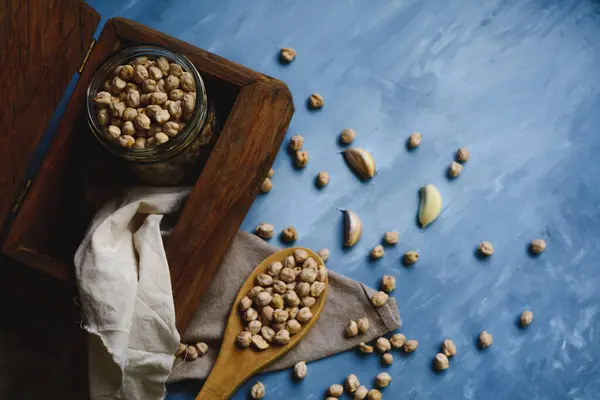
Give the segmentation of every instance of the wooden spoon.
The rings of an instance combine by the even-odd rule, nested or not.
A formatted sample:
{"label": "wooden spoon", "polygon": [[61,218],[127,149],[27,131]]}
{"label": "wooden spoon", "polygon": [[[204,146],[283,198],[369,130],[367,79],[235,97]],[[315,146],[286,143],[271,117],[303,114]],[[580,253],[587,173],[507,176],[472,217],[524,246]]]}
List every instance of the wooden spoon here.
{"label": "wooden spoon", "polygon": [[297,249],[305,250],[320,266],[324,264],[318,255],[308,248],[295,247],[297,248],[288,248],[275,253],[261,262],[244,283],[237,295],[231,310],[223,339],[222,346],[215,364],[196,399],[197,400],[221,400],[228,399],[242,383],[250,377],[288,352],[305,336],[317,320],[325,302],[327,286],[311,308],[313,318],[307,323],[302,325],[301,330],[295,335],[291,336],[290,342],[283,346],[272,345],[264,351],[257,350],[252,345],[244,350],[236,344],[236,337],[244,328],[238,306],[242,298],[256,285],[255,280],[258,275],[266,272],[269,265],[277,261],[282,262]]}

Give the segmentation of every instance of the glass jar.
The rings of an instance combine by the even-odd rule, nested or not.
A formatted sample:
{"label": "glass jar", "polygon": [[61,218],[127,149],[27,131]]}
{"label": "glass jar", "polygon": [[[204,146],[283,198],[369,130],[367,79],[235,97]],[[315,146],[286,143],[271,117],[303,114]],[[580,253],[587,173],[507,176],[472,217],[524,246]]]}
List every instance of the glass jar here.
{"label": "glass jar", "polygon": [[[159,46],[137,46],[125,49],[110,58],[101,65],[94,75],[87,91],[87,118],[88,124],[93,134],[101,145],[111,153],[126,161],[133,182],[142,184],[163,185],[193,184],[199,173],[199,169],[203,156],[203,149],[210,145],[215,132],[215,116],[206,94],[204,83],[198,71],[188,58],[181,54],[175,53]],[[143,149],[126,148],[122,147],[116,142],[107,138],[105,130],[96,117],[99,109],[93,100],[97,93],[104,90],[104,81],[114,76],[114,71],[117,66],[127,64],[140,56],[146,56],[152,61],[164,56],[170,63],[179,64],[185,72],[189,72],[193,76],[196,86],[195,107],[190,118],[185,121],[185,126],[177,134],[165,143]]]}

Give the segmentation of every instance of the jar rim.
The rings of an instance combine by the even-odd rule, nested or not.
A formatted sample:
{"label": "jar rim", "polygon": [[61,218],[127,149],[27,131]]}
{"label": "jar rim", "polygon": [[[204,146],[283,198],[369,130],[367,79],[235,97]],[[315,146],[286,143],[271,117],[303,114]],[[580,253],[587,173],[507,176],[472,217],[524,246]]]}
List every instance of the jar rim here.
{"label": "jar rim", "polygon": [[[154,45],[139,45],[126,48],[106,58],[95,72],[87,89],[87,116],[88,124],[94,135],[101,145],[110,152],[126,160],[149,163],[163,161],[176,155],[190,144],[201,132],[206,120],[208,105],[206,91],[202,77],[192,62],[183,54],[170,51],[166,48]],[[93,99],[107,76],[117,65],[125,64],[140,56],[153,56],[157,58],[163,56],[171,62],[175,62],[181,65],[185,71],[191,73],[194,78],[196,86],[196,100],[194,112],[182,131],[165,143],[146,149],[127,149],[120,146],[115,142],[109,140],[104,136],[102,127],[95,116],[96,106]]]}

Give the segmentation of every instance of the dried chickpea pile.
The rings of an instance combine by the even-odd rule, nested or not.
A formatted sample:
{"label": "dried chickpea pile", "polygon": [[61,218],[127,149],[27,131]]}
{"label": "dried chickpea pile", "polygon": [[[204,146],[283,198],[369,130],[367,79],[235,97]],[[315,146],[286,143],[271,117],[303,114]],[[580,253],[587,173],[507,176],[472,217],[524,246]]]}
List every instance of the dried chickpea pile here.
{"label": "dried chickpea pile", "polygon": [[106,139],[117,143],[123,148],[137,150],[149,148],[165,143],[180,133],[192,116],[196,101],[196,83],[192,73],[183,70],[182,66],[176,63],[172,63],[163,56],[151,61],[147,56],[141,56],[128,64],[117,66],[110,77],[103,84],[103,90],[97,93],[93,100],[97,107],[96,117],[98,123],[102,126]]}
{"label": "dried chickpea pile", "polygon": [[289,343],[292,336],[298,333],[304,324],[308,323],[313,317],[311,309],[326,288],[327,276],[327,268],[309,256],[305,250],[297,249],[282,262],[275,262],[268,266],[266,273],[258,275],[256,279],[256,286],[249,291],[246,296],[242,298],[238,306],[245,327],[243,331],[239,333],[236,340],[239,347],[246,348],[252,345],[257,350],[266,350],[272,344],[281,346]]}

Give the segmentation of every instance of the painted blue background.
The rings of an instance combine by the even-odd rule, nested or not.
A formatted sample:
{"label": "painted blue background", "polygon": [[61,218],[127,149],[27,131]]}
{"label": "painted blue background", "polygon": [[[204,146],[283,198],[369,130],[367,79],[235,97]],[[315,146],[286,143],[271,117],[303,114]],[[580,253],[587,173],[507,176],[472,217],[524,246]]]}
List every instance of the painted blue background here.
{"label": "painted blue background", "polygon": [[[408,358],[397,353],[393,367],[382,367],[377,356],[360,357],[353,351],[310,364],[306,380],[293,384],[289,370],[259,377],[267,386],[267,398],[321,399],[326,388],[352,372],[370,387],[377,372],[387,370],[395,380],[384,392],[386,399],[600,399],[600,217],[600,25],[599,2],[590,0],[404,0],[396,1],[240,0],[89,1],[107,19],[121,14],[286,82],[294,95],[297,109],[286,138],[299,131],[305,138],[311,161],[305,170],[295,171],[284,148],[276,159],[273,191],[257,199],[242,227],[251,231],[260,221],[271,222],[279,230],[292,223],[300,233],[299,246],[331,248],[330,268],[374,286],[384,273],[398,277],[396,293],[406,336],[420,340],[419,350]],[[346,126],[358,131],[356,145],[372,151],[377,163],[378,175],[368,183],[360,183],[347,168],[338,152],[337,135]],[[444,211],[438,221],[423,232],[415,224],[419,186],[433,182],[444,195]],[[365,229],[361,242],[349,252],[341,248],[341,215],[335,207],[350,208],[362,216]],[[430,371],[431,361],[444,337],[452,337],[459,351],[446,374],[436,374]],[[367,262],[367,254],[387,229],[400,231],[400,243],[376,263]],[[449,182],[444,172],[458,146],[467,146],[473,155],[458,180]],[[170,386],[168,400],[193,399],[201,384],[194,382]],[[525,251],[529,239],[543,236],[549,244],[546,254],[534,260]],[[485,263],[474,257],[474,248],[480,240],[491,240],[497,252]],[[298,51],[297,60],[287,68],[276,63],[277,50],[286,45]],[[311,92],[320,92],[327,102],[322,112],[310,113],[303,104]],[[473,346],[477,335],[484,328],[494,335],[494,345],[483,353]],[[412,270],[399,265],[402,252],[418,248],[422,258]],[[405,138],[415,130],[424,133],[423,146],[410,154],[404,147]],[[534,323],[526,330],[517,329],[516,318],[527,307],[535,313]],[[312,183],[319,170],[329,171],[331,184],[319,192]],[[233,398],[244,400],[255,379],[250,380]]]}

